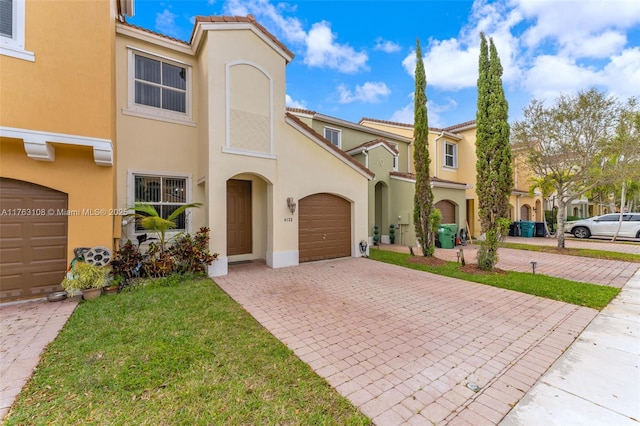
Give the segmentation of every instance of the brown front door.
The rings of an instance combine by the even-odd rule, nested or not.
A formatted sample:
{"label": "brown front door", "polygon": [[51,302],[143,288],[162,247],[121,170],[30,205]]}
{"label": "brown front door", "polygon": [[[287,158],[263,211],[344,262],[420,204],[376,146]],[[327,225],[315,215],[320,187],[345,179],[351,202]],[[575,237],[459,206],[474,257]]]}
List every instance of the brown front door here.
{"label": "brown front door", "polygon": [[227,256],[252,253],[252,210],[251,199],[252,191],[251,181],[229,179],[227,182]]}
{"label": "brown front door", "polygon": [[67,208],[67,194],[34,184],[17,180],[2,178],[0,182],[0,253],[0,302],[15,299],[39,297],[61,289],[60,284],[65,276],[66,269],[68,217],[65,213]]}
{"label": "brown front door", "polygon": [[300,200],[299,205],[299,261],[302,262],[351,256],[351,207],[350,202],[332,194],[321,193],[309,196]]}

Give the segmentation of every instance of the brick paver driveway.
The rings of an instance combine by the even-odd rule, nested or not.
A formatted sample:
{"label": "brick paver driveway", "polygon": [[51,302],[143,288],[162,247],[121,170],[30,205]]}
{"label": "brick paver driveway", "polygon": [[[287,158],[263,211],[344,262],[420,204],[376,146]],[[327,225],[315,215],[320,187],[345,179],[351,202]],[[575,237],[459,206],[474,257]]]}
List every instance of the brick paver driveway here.
{"label": "brick paver driveway", "polygon": [[[216,278],[216,282],[272,333],[379,425],[414,424],[497,424],[573,341],[596,314],[595,310],[492,287],[411,270],[366,259],[343,259],[333,261],[312,263],[290,268],[271,269],[261,264],[232,265],[228,276]],[[477,394],[466,386],[472,383],[481,387]]]}

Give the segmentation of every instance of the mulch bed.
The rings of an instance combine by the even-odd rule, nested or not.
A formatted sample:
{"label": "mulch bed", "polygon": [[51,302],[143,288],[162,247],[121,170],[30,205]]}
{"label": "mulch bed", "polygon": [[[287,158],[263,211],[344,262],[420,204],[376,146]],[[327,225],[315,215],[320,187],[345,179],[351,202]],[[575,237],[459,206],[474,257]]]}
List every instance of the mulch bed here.
{"label": "mulch bed", "polygon": [[[409,263],[420,264],[430,266],[441,266],[447,264],[448,262],[442,259],[435,257],[414,256],[405,260]],[[471,274],[480,274],[484,275],[496,273],[503,274],[507,272],[497,268],[492,271],[487,271],[479,268],[477,264],[474,263],[472,264],[467,263],[466,265],[460,267],[460,271]]]}
{"label": "mulch bed", "polygon": [[441,266],[447,264],[447,261],[432,256],[428,257],[422,256],[414,256],[407,259],[407,262],[410,263],[421,264],[429,266]]}

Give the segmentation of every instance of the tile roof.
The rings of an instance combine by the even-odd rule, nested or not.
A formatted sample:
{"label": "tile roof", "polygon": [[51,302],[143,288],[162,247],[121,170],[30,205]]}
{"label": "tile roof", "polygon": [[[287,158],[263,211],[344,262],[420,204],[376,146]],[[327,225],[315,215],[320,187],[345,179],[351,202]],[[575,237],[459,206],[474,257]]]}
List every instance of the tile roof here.
{"label": "tile roof", "polygon": [[295,56],[291,51],[262,25],[256,21],[255,17],[248,15],[246,17],[240,16],[195,16],[195,22],[189,42],[182,40],[157,32],[145,28],[126,22],[118,22],[121,24],[141,31],[189,46],[191,46],[198,22],[207,23],[249,23],[256,27],[260,31],[264,34],[283,50],[292,58]]}
{"label": "tile roof", "polygon": [[316,115],[317,113],[316,111],[300,108],[295,108],[287,107],[286,110],[293,113],[298,113],[312,115]]}
{"label": "tile roof", "polygon": [[360,148],[370,147],[378,144],[381,143],[388,147],[393,153],[397,155],[399,152],[397,148],[391,143],[385,139],[383,138],[378,138],[373,140],[372,140],[359,145],[349,149],[346,151],[351,151],[356,150]]}
{"label": "tile roof", "polygon": [[[411,173],[401,172],[390,172],[390,176],[395,176],[414,180],[416,179],[416,175]],[[446,180],[431,176],[430,180],[434,182],[453,184],[460,185],[468,185],[465,183],[448,180]]]}
{"label": "tile roof", "polygon": [[364,121],[368,121],[375,122],[383,124],[386,124],[398,126],[402,127],[413,128],[413,124],[405,123],[390,121],[371,118],[364,117],[357,123],[360,124]]}
{"label": "tile roof", "polygon": [[461,128],[466,127],[471,125],[475,125],[476,121],[477,120],[472,120],[450,126],[443,129],[442,130],[446,131],[450,131]]}
{"label": "tile roof", "polygon": [[[392,125],[396,126],[409,128],[413,128],[414,126],[413,124],[397,122],[364,117],[359,121],[359,125],[364,121],[376,122],[377,123]],[[443,128],[429,127],[429,130],[434,131],[453,131],[453,130],[469,126],[471,125],[475,125],[475,120],[468,121]]]}
{"label": "tile roof", "polygon": [[257,21],[253,15],[250,14],[245,17],[241,16],[196,16],[194,28],[191,38],[192,40],[195,33],[195,29],[199,22],[208,23],[251,23],[277,45],[286,52],[286,54],[292,58],[295,56],[291,51],[261,24]]}
{"label": "tile roof", "polygon": [[314,136],[318,140],[326,145],[337,154],[372,178],[376,175],[373,172],[347,154],[341,149],[334,145],[327,139],[318,133],[293,114],[289,112],[285,112],[285,116],[293,121],[300,126],[307,132]]}
{"label": "tile roof", "polygon": [[141,27],[130,23],[125,21],[123,22],[118,21],[119,24],[138,30],[145,32],[152,35],[161,37],[168,40],[189,46],[191,43],[170,36]]}

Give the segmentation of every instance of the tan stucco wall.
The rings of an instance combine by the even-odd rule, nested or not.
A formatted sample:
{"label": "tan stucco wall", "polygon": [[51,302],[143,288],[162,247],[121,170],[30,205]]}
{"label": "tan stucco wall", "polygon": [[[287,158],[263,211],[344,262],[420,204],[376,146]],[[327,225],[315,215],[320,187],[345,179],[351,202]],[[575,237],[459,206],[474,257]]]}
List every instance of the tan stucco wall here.
{"label": "tan stucco wall", "polygon": [[[28,0],[25,6],[25,49],[35,54],[35,62],[0,55],[0,126],[10,127],[39,132],[50,132],[110,140],[115,148],[114,65],[114,16],[111,1],[69,2]],[[27,157],[21,140],[1,139],[0,172],[2,176],[35,183],[67,193],[69,197],[69,209],[106,209],[106,216],[69,216],[67,256],[69,261],[73,258],[73,248],[81,246],[102,246],[113,247],[114,217],[108,215],[110,209],[117,208],[114,189],[115,168],[96,165],[91,148],[55,143],[55,161],[49,162],[33,160]]]}
{"label": "tan stucco wall", "polygon": [[[134,172],[162,175],[172,174],[191,178],[191,202],[205,203],[205,187],[196,183],[205,173],[199,170],[200,166],[198,139],[198,127],[201,123],[199,93],[200,69],[196,66],[196,61],[192,56],[120,34],[116,39],[117,137],[119,142],[117,154],[117,206],[128,207],[133,205],[130,174]],[[192,89],[191,93],[192,121],[184,124],[177,124],[172,122],[126,114],[129,106],[128,95],[129,53],[130,47],[184,63],[192,67]],[[190,210],[191,220],[190,232],[195,232],[205,224],[206,207]],[[134,227],[130,225],[123,230],[122,239],[133,239],[135,235]]]}
{"label": "tan stucco wall", "polygon": [[[205,203],[204,207],[192,213],[192,231],[203,225],[211,227],[210,250],[221,255],[209,271],[213,276],[226,273],[228,260],[264,259],[273,267],[298,263],[298,212],[290,214],[286,199],[291,196],[296,202],[310,194],[325,192],[340,196],[352,202],[352,255],[359,255],[355,248],[360,240],[366,239],[367,215],[367,178],[285,121],[285,75],[286,59],[251,30],[205,31],[196,56],[180,52],[123,35],[118,35],[117,50],[118,137],[121,147],[118,153],[118,199],[121,204],[129,195],[127,184],[130,170],[164,173],[188,174],[192,177],[193,201]],[[191,65],[193,79],[192,126],[132,116],[121,112],[128,104],[127,88],[128,58],[127,45]],[[229,179],[251,180],[252,184],[252,252],[227,258],[227,183]],[[236,127],[255,119],[259,126]],[[260,103],[254,102],[257,92],[260,96]],[[241,121],[233,121],[235,117],[243,117]],[[256,144],[256,136],[262,141]]]}

